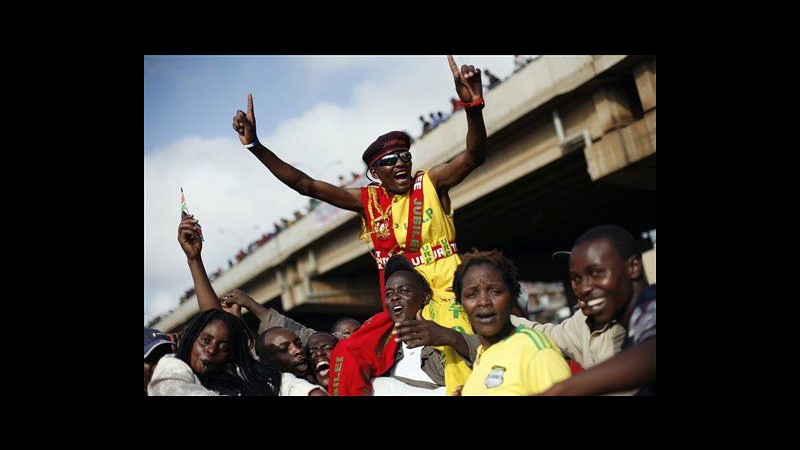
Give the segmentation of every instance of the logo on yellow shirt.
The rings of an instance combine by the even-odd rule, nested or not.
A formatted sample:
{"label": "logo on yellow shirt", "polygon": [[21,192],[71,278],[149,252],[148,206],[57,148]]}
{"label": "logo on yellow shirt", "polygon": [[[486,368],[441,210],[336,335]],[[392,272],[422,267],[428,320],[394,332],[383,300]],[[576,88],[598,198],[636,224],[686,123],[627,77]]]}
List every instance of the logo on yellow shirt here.
{"label": "logo on yellow shirt", "polygon": [[503,382],[503,373],[507,370],[503,367],[499,366],[493,366],[490,372],[485,381],[486,388],[492,388],[500,386]]}

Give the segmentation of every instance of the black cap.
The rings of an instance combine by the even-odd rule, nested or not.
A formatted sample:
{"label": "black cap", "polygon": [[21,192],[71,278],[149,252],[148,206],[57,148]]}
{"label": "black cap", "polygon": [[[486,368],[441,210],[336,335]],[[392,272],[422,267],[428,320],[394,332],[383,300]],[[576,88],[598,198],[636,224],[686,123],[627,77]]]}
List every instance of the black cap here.
{"label": "black cap", "polygon": [[404,132],[400,131],[392,131],[378,137],[365,151],[362,156],[363,162],[369,167],[382,157],[388,154],[403,150],[410,150],[410,136]]}
{"label": "black cap", "polygon": [[557,251],[552,254],[552,258],[556,263],[567,266],[569,265],[569,258],[571,254],[571,252],[567,251]]}
{"label": "black cap", "polygon": [[384,280],[388,280],[393,273],[399,270],[409,271],[413,273],[415,270],[413,266],[409,260],[405,256],[401,255],[392,255],[386,264],[384,274]]}

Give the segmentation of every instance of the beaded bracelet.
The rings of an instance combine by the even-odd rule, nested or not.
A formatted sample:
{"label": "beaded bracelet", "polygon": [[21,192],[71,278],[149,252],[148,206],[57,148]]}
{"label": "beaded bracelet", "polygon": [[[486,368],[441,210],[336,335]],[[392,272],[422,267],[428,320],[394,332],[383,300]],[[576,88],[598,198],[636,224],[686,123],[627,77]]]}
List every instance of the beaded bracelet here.
{"label": "beaded bracelet", "polygon": [[471,102],[467,103],[464,104],[464,109],[467,111],[474,109],[482,110],[484,108],[485,104],[484,99],[483,97],[479,97],[478,99]]}

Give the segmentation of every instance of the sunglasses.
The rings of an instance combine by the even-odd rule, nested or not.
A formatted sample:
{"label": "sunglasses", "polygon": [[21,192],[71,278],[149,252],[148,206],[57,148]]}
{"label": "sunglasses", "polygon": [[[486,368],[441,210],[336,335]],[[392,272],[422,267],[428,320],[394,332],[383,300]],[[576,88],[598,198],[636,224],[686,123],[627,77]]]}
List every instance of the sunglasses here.
{"label": "sunglasses", "polygon": [[391,167],[395,165],[399,159],[405,162],[410,162],[412,158],[411,152],[407,151],[401,152],[385,156],[374,163],[372,167],[385,166]]}

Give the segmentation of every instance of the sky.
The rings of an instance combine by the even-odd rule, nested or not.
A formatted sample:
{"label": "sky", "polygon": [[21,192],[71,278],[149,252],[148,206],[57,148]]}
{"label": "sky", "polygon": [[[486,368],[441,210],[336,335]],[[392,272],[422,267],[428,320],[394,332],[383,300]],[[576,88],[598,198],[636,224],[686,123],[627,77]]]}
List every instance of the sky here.
{"label": "sky", "polygon": [[[246,110],[247,93],[252,92],[259,140],[283,159],[313,177],[337,184],[337,176],[365,170],[360,155],[377,136],[393,130],[404,130],[417,139],[421,131],[420,115],[436,111],[451,112],[450,97],[457,97],[446,55],[430,56],[144,56],[144,275],[144,322],[177,307],[182,294],[193,285],[189,269],[176,237],[180,218],[180,187],[184,190],[188,210],[199,220],[204,233],[203,260],[208,273],[224,267],[237,251],[273,228],[273,223],[307,206],[308,200],[277,180],[240,142],[231,122],[237,109]],[[513,72],[513,56],[454,56],[457,65],[471,64],[504,79]]]}

